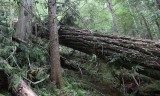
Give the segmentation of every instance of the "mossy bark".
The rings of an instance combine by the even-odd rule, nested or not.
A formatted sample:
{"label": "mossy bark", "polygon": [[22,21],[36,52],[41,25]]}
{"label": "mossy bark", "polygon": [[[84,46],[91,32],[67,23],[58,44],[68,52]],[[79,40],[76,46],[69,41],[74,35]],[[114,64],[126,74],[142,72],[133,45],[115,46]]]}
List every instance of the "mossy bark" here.
{"label": "mossy bark", "polygon": [[17,75],[15,75],[11,77],[9,82],[10,84],[9,88],[11,89],[13,94],[16,96],[38,96],[24,81]]}
{"label": "mossy bark", "polygon": [[[15,96],[38,96],[25,82],[21,77],[11,72],[13,71],[11,66],[10,66],[6,60],[1,57],[0,58],[0,62],[1,66],[0,67],[3,69],[0,69],[0,91],[2,90],[6,90],[10,91],[11,89],[12,94]],[[8,67],[3,67],[6,66]]]}

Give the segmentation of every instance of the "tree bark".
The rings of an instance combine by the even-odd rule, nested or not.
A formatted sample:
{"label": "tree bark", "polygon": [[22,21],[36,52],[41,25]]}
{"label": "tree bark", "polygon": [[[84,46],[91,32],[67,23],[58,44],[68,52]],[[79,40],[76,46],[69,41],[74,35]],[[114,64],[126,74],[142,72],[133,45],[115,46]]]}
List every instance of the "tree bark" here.
{"label": "tree bark", "polygon": [[155,22],[159,33],[160,33],[160,25],[157,18],[156,20],[155,18]]}
{"label": "tree bark", "polygon": [[143,20],[146,27],[147,31],[146,39],[150,39],[153,40],[153,38],[151,30],[148,22],[145,17],[141,14]]}
{"label": "tree bark", "polygon": [[16,27],[16,34],[15,32],[14,37],[20,39],[21,40],[28,41],[29,33],[31,33],[31,29],[32,15],[32,0],[21,0],[19,4],[20,4],[20,7],[18,21]]}
{"label": "tree bark", "polygon": [[[38,96],[23,80],[22,78],[17,75],[12,73],[13,69],[12,71],[12,68],[4,58],[0,57],[0,60],[1,68],[2,68],[4,69],[0,69],[0,90],[9,90],[7,89],[11,90],[13,95],[16,96]],[[3,64],[5,65],[3,66],[9,66],[11,67],[5,68],[1,67],[4,65]]]}
{"label": "tree bark", "polygon": [[114,31],[117,33],[119,33],[120,30],[119,29],[118,22],[114,12],[112,1],[113,0],[108,0],[108,7],[112,17],[114,27]]}
{"label": "tree bark", "polygon": [[106,61],[108,60],[109,62],[113,61],[113,58],[115,58],[114,62],[115,66],[119,66],[124,67],[128,69],[133,69],[135,65],[136,66],[138,67],[134,69],[141,74],[157,79],[160,79],[160,44],[153,41],[149,40],[136,39],[128,37],[122,37],[114,36],[99,34],[92,34],[87,30],[82,30],[73,28],[65,27],[61,27],[59,31],[59,35],[60,43],[61,44],[68,47],[75,49],[88,54],[95,54],[100,58]]}
{"label": "tree bark", "polygon": [[160,11],[160,0],[156,0],[157,6],[157,7]]}
{"label": "tree bark", "polygon": [[[88,54],[94,54],[99,58],[104,61],[119,67],[124,67],[127,69],[136,71],[141,74],[151,77],[155,79],[160,79],[160,44],[159,42],[155,42],[151,40],[138,39],[122,36],[106,35],[98,33],[93,33],[93,35],[90,31],[83,29],[79,29],[71,27],[61,26],[58,32],[59,34],[59,42],[60,44],[74,49]],[[42,36],[46,38],[49,34],[43,32],[42,34],[37,34],[40,36]]]}
{"label": "tree bark", "polygon": [[11,79],[10,77],[10,82],[9,82],[11,86],[10,85],[10,89],[11,89],[13,94],[16,96],[38,96],[24,81],[19,77],[16,75],[14,75],[14,77],[13,75]]}
{"label": "tree bark", "polygon": [[49,27],[50,37],[49,35],[50,40],[49,43],[50,57],[51,73],[51,80],[55,82],[57,87],[60,88],[62,88],[62,80],[61,69],[60,60],[59,47],[58,32],[56,21],[56,0],[48,0],[48,4],[49,20]]}

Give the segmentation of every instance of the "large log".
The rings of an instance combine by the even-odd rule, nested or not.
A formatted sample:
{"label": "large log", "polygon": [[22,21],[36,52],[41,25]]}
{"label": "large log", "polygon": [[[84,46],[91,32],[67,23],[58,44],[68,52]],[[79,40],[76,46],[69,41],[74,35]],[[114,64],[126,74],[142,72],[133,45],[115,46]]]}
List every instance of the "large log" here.
{"label": "large log", "polygon": [[14,96],[39,96],[24,82],[25,81],[21,79],[18,75],[15,75],[11,77],[9,83],[10,83],[10,87],[12,92]]}
{"label": "large log", "polygon": [[[0,65],[1,63],[0,70],[0,90],[9,90],[7,89],[11,90],[11,91],[13,95],[14,96],[38,96],[25,82],[22,78],[17,75],[12,73],[13,69],[12,68],[8,63],[6,60],[1,57],[0,58]],[[7,67],[4,67],[5,66]]]}
{"label": "large log", "polygon": [[[135,70],[140,73],[145,75],[156,79],[160,79],[160,43],[159,43],[149,40],[136,39],[128,37],[124,37],[109,35],[97,34],[99,33],[92,34],[90,31],[86,30],[82,30],[74,28],[62,26],[59,30],[59,34],[60,44],[80,51],[89,54],[94,54],[98,56],[100,58],[106,60],[109,58],[116,58],[114,60],[117,65],[114,66],[120,66],[124,67],[128,69],[132,69],[135,68],[133,67],[138,65],[138,66]],[[110,60],[113,61],[113,59]]]}
{"label": "large log", "polygon": [[[150,40],[137,39],[123,36],[107,35],[106,35],[99,33],[92,33],[88,30],[79,29],[71,27],[61,26],[59,30],[59,42],[60,44],[88,54],[94,54],[99,58],[103,59],[105,61],[115,65],[115,66],[124,67],[131,70],[134,70],[141,74],[151,77],[155,79],[160,79],[160,43],[155,42]],[[47,38],[48,36],[48,34],[44,33],[42,34],[40,35]]]}

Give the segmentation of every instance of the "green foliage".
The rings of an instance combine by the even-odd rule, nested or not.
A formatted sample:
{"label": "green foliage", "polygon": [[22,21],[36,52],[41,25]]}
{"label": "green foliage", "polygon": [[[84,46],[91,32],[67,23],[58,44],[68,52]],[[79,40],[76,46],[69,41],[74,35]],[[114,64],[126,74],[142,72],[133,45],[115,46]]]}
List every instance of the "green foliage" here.
{"label": "green foliage", "polygon": [[0,63],[0,70],[4,70],[7,75],[9,75],[13,72],[10,70],[13,70],[13,67],[10,66],[7,61],[3,60],[1,60]]}
{"label": "green foliage", "polygon": [[[79,27],[91,30],[92,31],[99,31],[109,34],[107,33],[112,34],[114,30],[113,19],[108,7],[108,0],[58,0],[57,7],[57,20],[61,22],[60,24]],[[148,33],[147,31],[149,31],[146,27],[144,23],[144,19],[142,17],[143,15],[148,22],[149,29],[150,29],[152,33],[151,33],[155,39],[159,38],[160,33],[158,27],[160,22],[159,21],[159,12],[157,9],[156,2],[143,0],[139,1],[139,0],[132,1],[134,0],[112,0],[114,13],[117,19],[118,26],[120,30],[121,34],[130,35],[132,36],[145,38]],[[46,0],[39,0],[36,4],[37,13],[36,13],[43,21],[47,16],[47,7],[45,7],[48,3],[44,1]]]}
{"label": "green foliage", "polygon": [[7,96],[5,95],[4,95],[0,93],[0,96]]}
{"label": "green foliage", "polygon": [[13,82],[10,82],[9,86],[9,90],[11,87],[17,88],[20,83],[22,79],[22,78],[15,74],[14,74],[12,78],[10,78],[15,80],[10,80]]}
{"label": "green foliage", "polygon": [[150,95],[150,96],[155,94],[157,94],[155,93],[160,91],[160,81],[158,80],[159,81],[154,81],[153,83],[145,85],[140,87],[141,90],[142,88],[142,93],[141,91],[139,92],[145,96]]}
{"label": "green foliage", "polygon": [[63,74],[63,76],[65,81],[66,87],[65,85],[64,90],[69,94],[67,95],[63,95],[66,96],[73,96],[71,95],[78,96],[99,96],[99,93],[95,92],[97,91],[93,89],[92,88],[88,83],[83,81],[83,79],[81,80],[78,75],[73,72],[69,70],[65,70],[65,74]]}
{"label": "green foliage", "polygon": [[158,90],[160,90],[160,81],[159,80],[152,83],[153,84],[148,85],[148,87]]}

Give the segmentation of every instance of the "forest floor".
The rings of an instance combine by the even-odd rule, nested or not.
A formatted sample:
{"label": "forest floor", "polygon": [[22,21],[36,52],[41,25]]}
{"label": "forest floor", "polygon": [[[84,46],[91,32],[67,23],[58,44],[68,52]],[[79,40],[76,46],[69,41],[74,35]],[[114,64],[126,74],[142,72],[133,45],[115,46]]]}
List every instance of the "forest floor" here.
{"label": "forest floor", "polygon": [[[100,60],[94,55],[88,55],[78,51],[68,48],[62,46],[60,47],[61,55],[64,59],[65,63],[76,66],[76,70],[65,68],[62,71],[64,84],[64,88],[60,89],[57,89],[51,82],[49,78],[45,78],[49,76],[49,68],[47,56],[48,56],[47,51],[48,46],[47,43],[34,45],[28,47],[28,45],[21,44],[15,43],[17,42],[8,41],[4,39],[5,40],[0,41],[2,47],[0,51],[1,56],[8,59],[6,59],[10,64],[10,66],[4,65],[3,62],[0,62],[0,69],[7,71],[9,71],[13,74],[15,73],[22,77],[27,83],[35,92],[41,96],[160,96],[160,81],[158,80],[150,79],[146,77],[128,70],[122,68],[118,69],[105,63]],[[2,89],[4,83],[8,80],[4,79],[3,75],[0,75],[0,89]],[[10,92],[6,91],[2,90],[4,91],[0,91],[0,96],[11,96]],[[31,82],[26,79],[26,78],[31,79],[36,82],[37,81],[43,80],[43,81],[36,84],[32,84]],[[15,60],[17,61],[20,67],[20,71],[17,67]],[[34,72],[35,73],[36,71],[36,77],[32,76]],[[10,70],[11,66],[13,66],[13,70]],[[30,76],[32,77],[28,77],[28,74],[32,75]]]}

